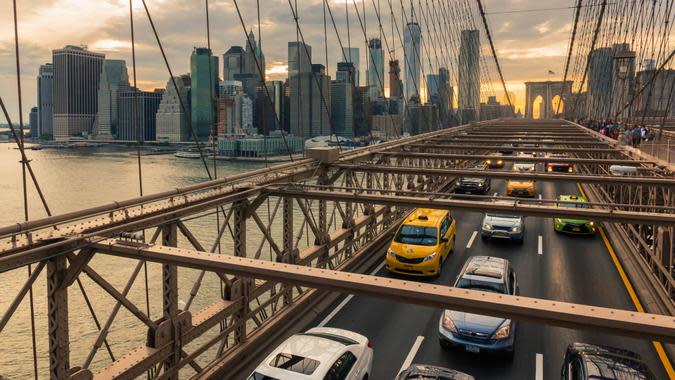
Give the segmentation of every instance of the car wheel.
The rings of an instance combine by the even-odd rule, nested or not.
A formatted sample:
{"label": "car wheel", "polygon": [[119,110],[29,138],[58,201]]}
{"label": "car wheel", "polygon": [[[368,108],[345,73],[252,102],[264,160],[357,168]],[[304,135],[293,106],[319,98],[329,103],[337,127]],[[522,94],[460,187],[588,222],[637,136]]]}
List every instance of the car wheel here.
{"label": "car wheel", "polygon": [[368,374],[365,374],[363,378],[363,380],[368,380],[369,377]]}
{"label": "car wheel", "polygon": [[513,361],[515,354],[515,347],[510,351],[505,352],[504,357],[505,359],[509,361]]}
{"label": "car wheel", "polygon": [[516,244],[523,244],[523,240],[525,239],[520,238],[522,239],[516,239],[514,240]]}
{"label": "car wheel", "polygon": [[[455,251],[455,244],[456,238],[454,235],[452,239],[452,244],[451,249],[449,253],[454,253]],[[447,257],[446,258],[447,260]]]}
{"label": "car wheel", "polygon": [[482,242],[483,241],[488,241],[489,239],[490,238],[486,235],[481,235]]}

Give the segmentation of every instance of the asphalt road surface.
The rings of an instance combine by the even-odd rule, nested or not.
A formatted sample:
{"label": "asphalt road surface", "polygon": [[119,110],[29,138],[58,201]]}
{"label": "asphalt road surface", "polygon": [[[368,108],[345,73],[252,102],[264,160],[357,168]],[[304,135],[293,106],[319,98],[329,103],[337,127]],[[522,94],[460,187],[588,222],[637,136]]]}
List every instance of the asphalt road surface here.
{"label": "asphalt road surface", "polygon": [[[666,372],[651,342],[586,331],[579,331],[525,322],[520,322],[517,330],[514,360],[489,355],[468,353],[455,349],[444,349],[439,345],[437,331],[442,310],[355,295],[346,302],[342,300],[316,320],[316,324],[347,329],[363,334],[372,342],[375,354],[371,379],[393,379],[405,363],[420,363],[441,366],[463,371],[481,380],[486,379],[559,379],[563,353],[570,342],[582,342],[627,348],[639,353],[659,379],[667,379]],[[630,310],[635,308],[600,235],[593,237],[565,236],[554,231],[551,219],[528,217],[525,221],[525,239],[522,245],[501,241],[484,242],[480,238],[480,230],[483,214],[464,212],[452,212],[458,223],[455,252],[445,261],[440,278],[421,281],[452,286],[467,258],[477,255],[489,255],[511,260],[518,279],[521,295],[525,296]],[[578,188],[572,183],[539,183],[536,190],[545,199],[552,199],[561,194],[579,194]],[[491,193],[505,194],[505,180],[493,180]],[[380,266],[375,274],[379,276],[401,278]],[[474,232],[479,232],[471,242]]]}

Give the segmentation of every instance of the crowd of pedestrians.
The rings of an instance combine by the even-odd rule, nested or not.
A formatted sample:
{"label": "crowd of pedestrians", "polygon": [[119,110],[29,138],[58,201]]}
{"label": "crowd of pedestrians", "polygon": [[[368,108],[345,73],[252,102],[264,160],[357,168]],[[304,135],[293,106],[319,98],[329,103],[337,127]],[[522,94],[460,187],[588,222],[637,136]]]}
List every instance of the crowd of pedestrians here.
{"label": "crowd of pedestrians", "polygon": [[576,123],[593,130],[605,136],[609,137],[618,141],[622,144],[629,145],[635,147],[639,147],[642,142],[647,141],[653,141],[655,136],[653,132],[648,126],[642,125],[636,125],[624,124],[610,120],[576,119]]}

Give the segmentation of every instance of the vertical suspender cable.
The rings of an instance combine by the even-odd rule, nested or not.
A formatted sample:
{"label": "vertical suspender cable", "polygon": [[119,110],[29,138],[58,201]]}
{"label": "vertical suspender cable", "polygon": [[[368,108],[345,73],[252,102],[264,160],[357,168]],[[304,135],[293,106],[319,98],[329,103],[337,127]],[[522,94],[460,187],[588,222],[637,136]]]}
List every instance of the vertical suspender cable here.
{"label": "vertical suspender cable", "polygon": [[[143,195],[142,165],[141,152],[141,141],[142,143],[140,127],[137,122],[137,100],[136,96],[137,86],[136,56],[135,49],[135,32],[133,16],[133,0],[129,0],[130,31],[132,54],[133,86],[134,90],[132,100],[132,125],[135,130],[136,136],[136,146],[138,174],[139,187],[139,191],[141,198]],[[148,316],[150,316],[149,287],[148,282],[148,275],[147,262],[144,262],[144,281],[146,304],[146,311]],[[145,241],[145,230],[143,230],[143,237]]]}
{"label": "vertical suspender cable", "polygon": [[[18,25],[16,0],[13,0],[13,12],[16,62],[16,72],[18,99],[19,114],[20,142],[21,149],[24,149],[24,129],[22,103],[22,97],[20,73],[20,60],[18,34]],[[37,357],[36,339],[35,318],[34,308],[33,288],[32,283],[29,289],[29,297],[30,319],[32,348],[34,376],[36,380],[38,379]],[[22,170],[22,184],[24,212],[24,220],[28,221],[29,217],[28,208],[27,185],[26,168],[28,161],[25,155],[22,154],[21,164]],[[32,274],[32,265],[27,265],[28,277],[30,278]]]}
{"label": "vertical suspender cable", "polygon": [[560,109],[560,105],[563,97],[565,88],[565,84],[567,80],[569,68],[570,63],[574,47],[574,43],[575,41],[578,24],[579,17],[583,0],[578,0],[575,13],[575,18],[569,47],[564,72],[561,92],[560,93],[560,97],[561,101],[558,102],[556,109],[555,115],[559,114]]}

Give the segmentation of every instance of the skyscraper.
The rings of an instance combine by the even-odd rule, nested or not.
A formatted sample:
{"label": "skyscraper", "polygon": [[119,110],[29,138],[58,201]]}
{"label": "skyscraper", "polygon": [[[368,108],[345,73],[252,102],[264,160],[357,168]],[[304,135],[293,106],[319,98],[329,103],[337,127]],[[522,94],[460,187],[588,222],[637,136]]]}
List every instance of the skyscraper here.
{"label": "skyscraper", "polygon": [[135,141],[139,136],[142,141],[156,141],[156,118],[164,90],[158,89],[152,92],[140,91],[134,88],[130,88],[119,92],[119,113],[117,138],[118,140]]}
{"label": "skyscraper", "polygon": [[409,22],[404,29],[404,52],[405,58],[404,62],[405,72],[405,95],[407,99],[420,94],[421,56],[421,45],[422,41],[420,25],[416,22]]}
{"label": "skyscraper", "polygon": [[459,85],[459,92],[458,105],[461,121],[463,123],[480,120],[480,51],[480,36],[478,30],[462,30],[459,57],[459,71],[458,75]]}
{"label": "skyscraper", "polygon": [[451,87],[449,83],[449,71],[445,68],[440,68],[438,74],[431,74],[427,75],[427,90],[428,102],[435,104],[437,106],[439,119],[442,127],[447,128],[449,121],[449,111],[451,107]]}
{"label": "skyscraper", "polygon": [[223,80],[225,81],[234,80],[234,75],[239,74],[243,72],[245,58],[245,52],[241,46],[232,46],[223,56]]}
{"label": "skyscraper", "polygon": [[351,79],[353,72],[353,63],[338,63],[338,70],[336,74],[336,80],[331,82],[331,122],[337,136],[347,137],[350,138],[354,136],[354,109],[353,100],[354,86]]}
{"label": "skyscraper", "polygon": [[29,115],[29,123],[30,133],[31,139],[35,139],[39,137],[38,132],[38,107],[32,107],[30,112]]}
{"label": "skyscraper", "polygon": [[98,111],[93,133],[97,139],[106,140],[112,140],[117,131],[118,115],[118,91],[129,87],[129,79],[125,61],[123,60],[109,60],[105,59],[100,75],[98,95]]}
{"label": "skyscraper", "polygon": [[39,67],[39,74],[37,78],[37,95],[38,117],[38,124],[37,131],[39,135],[38,137],[42,136],[52,138],[53,136],[53,66],[50,62]]}
{"label": "skyscraper", "polygon": [[194,48],[191,58],[191,114],[192,126],[198,139],[203,140],[207,140],[211,134],[212,129],[215,125],[216,120],[215,115],[215,100],[218,89],[218,61],[217,57],[211,55],[211,51],[207,48]]}
{"label": "skyscraper", "polygon": [[[249,31],[245,48],[244,63],[244,73],[251,74],[256,74],[259,81],[264,80],[265,68],[265,57],[263,53],[259,42],[256,41],[253,31]],[[260,72],[262,72],[262,77],[260,76]]]}
{"label": "skyscraper", "polygon": [[[190,138],[190,133],[186,116],[190,118],[190,91],[191,79],[189,73],[179,77],[175,77],[176,87],[171,79],[168,80],[165,91],[157,111],[156,120],[156,140],[164,142],[175,142],[188,141]],[[186,109],[184,112],[181,106],[181,101]]]}
{"label": "skyscraper", "polygon": [[331,102],[330,95],[330,76],[325,75],[325,66],[318,64],[312,66],[313,72],[304,72],[291,76],[289,80],[290,106],[290,130],[293,135],[302,137],[306,139],[318,136],[328,136],[331,132],[329,116]]}
{"label": "skyscraper", "polygon": [[372,101],[373,100],[384,97],[385,72],[384,71],[384,56],[380,38],[374,38],[369,40],[369,51],[368,62],[369,62],[367,74],[367,85],[369,88],[369,95]]}
{"label": "skyscraper", "polygon": [[400,97],[402,94],[402,84],[400,76],[400,66],[398,60],[390,60],[389,63],[389,78],[390,94],[389,92],[390,97]]}
{"label": "skyscraper", "polygon": [[74,136],[80,136],[91,133],[98,108],[97,95],[101,70],[106,55],[89,51],[84,47],[69,45],[63,48],[52,51],[54,73],[53,86],[53,118],[54,122],[53,129],[54,138],[58,140],[64,140]]}
{"label": "skyscraper", "polygon": [[289,78],[299,73],[305,73],[313,71],[311,62],[312,52],[311,46],[299,42],[293,41],[288,43],[288,72]]}
{"label": "skyscraper", "polygon": [[339,58],[344,62],[352,63],[354,67],[354,83],[356,87],[360,86],[360,49],[352,47],[345,47],[343,50],[343,55]]}
{"label": "skyscraper", "polygon": [[589,116],[593,118],[605,118],[609,113],[612,94],[612,67],[613,55],[612,48],[606,47],[595,49],[590,53],[588,65],[588,82],[587,109],[590,114]]}

